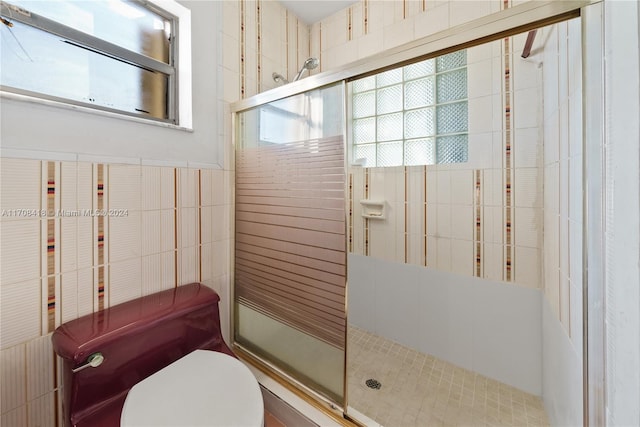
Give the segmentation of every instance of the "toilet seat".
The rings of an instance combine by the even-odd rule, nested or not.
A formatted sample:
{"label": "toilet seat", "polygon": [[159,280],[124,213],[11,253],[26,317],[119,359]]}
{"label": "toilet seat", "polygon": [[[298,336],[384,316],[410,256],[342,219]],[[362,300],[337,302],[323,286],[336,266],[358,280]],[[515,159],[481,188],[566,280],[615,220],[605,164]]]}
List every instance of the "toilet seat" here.
{"label": "toilet seat", "polygon": [[203,350],[196,350],[138,383],[129,391],[122,411],[121,427],[160,426],[244,426],[258,427],[263,425],[264,410],[260,387],[255,377],[243,363],[233,357],[219,352]]}

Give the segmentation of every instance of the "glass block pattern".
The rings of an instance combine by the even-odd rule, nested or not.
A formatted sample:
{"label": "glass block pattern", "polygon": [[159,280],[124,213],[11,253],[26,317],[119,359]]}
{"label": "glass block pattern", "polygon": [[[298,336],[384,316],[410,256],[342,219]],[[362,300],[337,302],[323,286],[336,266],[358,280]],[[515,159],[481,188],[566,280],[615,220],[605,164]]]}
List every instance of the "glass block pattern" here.
{"label": "glass block pattern", "polygon": [[403,113],[395,113],[379,116],[378,115],[377,126],[377,141],[387,141],[403,139]]}
{"label": "glass block pattern", "polygon": [[355,160],[360,159],[364,159],[366,160],[363,165],[365,167],[376,167],[376,144],[367,144],[365,145],[359,145],[355,146]]}
{"label": "glass block pattern", "polygon": [[467,98],[467,75],[466,68],[456,70],[437,75],[437,103],[443,103]]}
{"label": "glass block pattern", "polygon": [[401,111],[403,107],[402,85],[396,85],[392,86],[386,87],[377,91],[377,114],[383,114]]}
{"label": "glass block pattern", "polygon": [[468,129],[468,105],[466,101],[457,103],[436,106],[437,113],[437,117],[436,121],[437,125],[437,135],[462,132],[466,132]]}
{"label": "glass block pattern", "polygon": [[377,166],[382,167],[401,166],[403,163],[403,141],[395,141],[391,142],[378,144],[377,151]]}
{"label": "glass block pattern", "polygon": [[352,95],[353,137],[354,158],[365,158],[368,167],[466,162],[468,157],[468,87],[466,64],[466,51],[463,50],[395,69],[354,81],[350,83]]}
{"label": "glass block pattern", "polygon": [[435,73],[435,59],[430,59],[409,65],[404,67],[404,80],[406,81],[415,79],[427,76]]}
{"label": "glass block pattern", "polygon": [[375,100],[376,95],[375,91],[370,91],[368,92],[354,94],[352,99],[353,113],[353,118],[360,118],[375,115],[376,111],[375,109],[376,105]]}
{"label": "glass block pattern", "polygon": [[410,111],[405,113],[405,121],[404,125],[406,138],[414,138],[430,136],[435,134],[435,128],[433,108],[426,108]]}
{"label": "glass block pattern", "polygon": [[357,93],[375,89],[376,85],[376,76],[370,76],[354,81],[352,85],[352,92]]}
{"label": "glass block pattern", "polygon": [[440,72],[466,66],[466,50],[461,50],[445,55],[439,56],[436,60],[436,71]]}
{"label": "glass block pattern", "polygon": [[393,69],[379,74],[375,76],[376,78],[376,83],[378,88],[395,84],[401,83],[403,79],[403,73],[402,68],[396,68],[398,69]]}
{"label": "glass block pattern", "polygon": [[437,140],[437,157],[436,159],[437,163],[459,163],[468,161],[468,136],[466,135],[458,135],[438,137]]}
{"label": "glass block pattern", "polygon": [[435,101],[435,94],[434,79],[432,75],[431,77],[424,78],[406,83],[404,87],[405,101],[404,109],[411,109],[433,105]]}
{"label": "glass block pattern", "polygon": [[404,145],[404,165],[430,165],[436,163],[436,152],[435,150],[436,146],[434,138],[424,138],[426,139],[407,140]]}
{"label": "glass block pattern", "polygon": [[370,118],[358,119],[353,121],[353,142],[356,144],[371,142],[376,142],[376,120],[374,116]]}

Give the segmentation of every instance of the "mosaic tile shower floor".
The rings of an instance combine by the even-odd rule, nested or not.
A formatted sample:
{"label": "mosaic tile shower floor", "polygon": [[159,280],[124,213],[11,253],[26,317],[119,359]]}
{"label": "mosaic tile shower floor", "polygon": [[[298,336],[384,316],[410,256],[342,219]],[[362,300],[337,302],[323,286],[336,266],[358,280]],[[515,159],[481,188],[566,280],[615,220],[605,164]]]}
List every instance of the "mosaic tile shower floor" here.
{"label": "mosaic tile shower floor", "polygon": [[[385,427],[434,426],[550,426],[540,398],[496,381],[349,325],[348,336],[348,383],[349,405]],[[372,378],[377,380],[383,385],[378,390],[367,387],[365,381]]]}

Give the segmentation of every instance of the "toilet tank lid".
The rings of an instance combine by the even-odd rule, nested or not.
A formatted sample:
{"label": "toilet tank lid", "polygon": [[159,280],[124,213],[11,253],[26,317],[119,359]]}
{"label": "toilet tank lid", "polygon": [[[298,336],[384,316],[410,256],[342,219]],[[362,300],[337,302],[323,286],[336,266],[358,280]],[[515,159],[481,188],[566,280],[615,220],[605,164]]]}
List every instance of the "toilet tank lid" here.
{"label": "toilet tank lid", "polygon": [[58,327],[52,335],[53,348],[56,353],[63,358],[72,360],[75,364],[85,360],[87,356],[97,351],[106,344],[127,334],[132,334],[149,327],[156,322],[181,316],[187,312],[213,305],[218,303],[220,299],[217,293],[211,289],[199,283],[192,283],[132,300],[79,318],[68,322]]}

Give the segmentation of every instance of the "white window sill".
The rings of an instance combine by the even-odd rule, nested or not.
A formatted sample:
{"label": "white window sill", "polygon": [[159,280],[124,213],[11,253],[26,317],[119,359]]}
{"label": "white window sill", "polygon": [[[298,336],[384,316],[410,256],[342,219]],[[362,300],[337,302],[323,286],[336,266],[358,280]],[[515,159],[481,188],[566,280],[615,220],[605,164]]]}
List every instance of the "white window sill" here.
{"label": "white window sill", "polygon": [[185,127],[170,123],[147,119],[114,112],[106,111],[59,101],[45,99],[37,97],[19,94],[0,90],[0,98],[10,99],[58,108],[75,111],[123,120],[149,125],[189,132],[193,132],[192,127]]}

